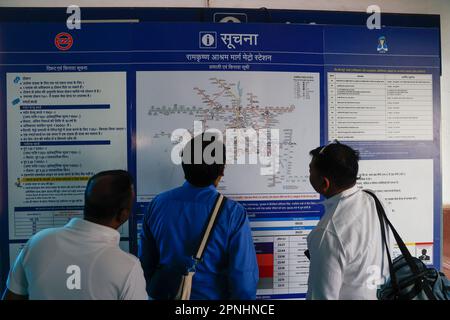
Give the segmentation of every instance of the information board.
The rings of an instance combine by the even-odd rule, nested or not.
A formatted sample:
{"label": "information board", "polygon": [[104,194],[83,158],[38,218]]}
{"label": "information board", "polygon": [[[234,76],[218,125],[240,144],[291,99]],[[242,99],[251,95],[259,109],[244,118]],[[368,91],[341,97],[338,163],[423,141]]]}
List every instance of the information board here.
{"label": "information board", "polygon": [[257,298],[285,299],[306,297],[309,262],[303,253],[306,248],[306,238],[323,214],[322,198],[310,186],[308,177],[309,151],[334,139],[352,146],[361,152],[359,186],[377,191],[385,200],[391,218],[414,256],[422,257],[425,263],[440,267],[441,166],[440,158],[440,34],[437,28],[384,27],[379,30],[368,30],[366,26],[311,25],[271,23],[225,24],[203,23],[95,23],[83,24],[81,29],[68,31],[63,23],[3,23],[0,27],[0,102],[2,190],[1,215],[1,258],[3,270],[7,270],[28,238],[44,228],[63,226],[71,217],[82,216],[84,188],[88,178],[98,171],[110,169],[128,169],[136,179],[137,201],[132,219],[120,229],[122,247],[136,254],[142,217],[149,201],[158,193],[180,185],[184,181],[181,167],[170,160],[175,141],[170,140],[175,129],[185,129],[190,132],[215,128],[226,134],[227,129],[279,130],[279,170],[271,175],[261,173],[271,165],[262,156],[242,164],[228,164],[219,191],[243,204],[249,217],[260,270]]}

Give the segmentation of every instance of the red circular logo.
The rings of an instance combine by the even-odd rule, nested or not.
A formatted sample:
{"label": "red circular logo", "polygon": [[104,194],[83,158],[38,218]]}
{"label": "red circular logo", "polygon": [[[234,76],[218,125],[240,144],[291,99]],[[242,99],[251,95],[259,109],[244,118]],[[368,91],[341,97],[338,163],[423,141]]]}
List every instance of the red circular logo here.
{"label": "red circular logo", "polygon": [[65,32],[60,32],[62,33],[57,34],[54,41],[55,45],[59,50],[63,50],[64,51],[68,50],[72,47],[73,43],[73,39],[71,35]]}

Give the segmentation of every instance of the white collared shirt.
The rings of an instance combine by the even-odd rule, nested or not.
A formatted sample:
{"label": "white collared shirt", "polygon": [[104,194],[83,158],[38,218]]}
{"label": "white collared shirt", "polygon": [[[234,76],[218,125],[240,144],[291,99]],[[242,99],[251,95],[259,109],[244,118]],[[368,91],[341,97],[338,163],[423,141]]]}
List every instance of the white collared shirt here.
{"label": "white collared shirt", "polygon": [[[374,200],[371,196],[362,191],[355,186],[340,193],[324,201],[325,213],[315,229],[311,231],[307,240],[310,253],[310,266],[307,299],[347,299],[370,300],[377,299],[376,295],[377,287],[389,273],[386,251],[382,244],[381,230]],[[387,232],[389,247],[391,238]],[[386,214],[390,214],[385,208]]]}
{"label": "white collared shirt", "polygon": [[113,300],[146,300],[147,296],[144,276],[139,260],[134,256],[123,251],[119,248],[120,234],[112,228],[74,217],[70,222],[63,227],[43,230],[32,237],[27,243],[18,256],[7,280],[7,288],[14,293],[21,295],[28,295],[30,299],[72,299],[81,300],[90,299]]}

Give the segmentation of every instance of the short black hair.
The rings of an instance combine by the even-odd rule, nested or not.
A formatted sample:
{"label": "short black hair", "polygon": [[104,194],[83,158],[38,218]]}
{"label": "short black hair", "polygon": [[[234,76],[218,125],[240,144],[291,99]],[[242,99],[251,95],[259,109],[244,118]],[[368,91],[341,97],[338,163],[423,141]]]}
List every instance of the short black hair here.
{"label": "short black hair", "polygon": [[315,167],[321,175],[328,178],[339,188],[353,186],[356,183],[359,167],[358,163],[359,159],[359,152],[353,149],[349,146],[341,143],[336,140],[334,142],[324,146],[319,147],[310,151],[310,154],[313,158]]}
{"label": "short black hair", "polygon": [[[182,153],[182,166],[186,180],[195,186],[202,187],[208,186],[214,183],[214,182],[219,176],[223,174],[225,164],[226,152],[225,146],[221,140],[219,139],[217,134],[207,132],[198,135],[191,139],[184,147]],[[204,154],[205,148],[212,150],[211,155],[215,160],[211,163],[205,162]],[[198,154],[196,159],[195,152],[199,152],[194,145],[201,146],[201,160]],[[217,155],[215,151],[219,151]]]}
{"label": "short black hair", "polygon": [[85,197],[84,216],[93,218],[99,220],[105,220],[112,219],[119,214],[121,210],[128,207],[132,193],[133,179],[129,172],[122,170],[110,170],[97,173],[89,179],[85,191]]}

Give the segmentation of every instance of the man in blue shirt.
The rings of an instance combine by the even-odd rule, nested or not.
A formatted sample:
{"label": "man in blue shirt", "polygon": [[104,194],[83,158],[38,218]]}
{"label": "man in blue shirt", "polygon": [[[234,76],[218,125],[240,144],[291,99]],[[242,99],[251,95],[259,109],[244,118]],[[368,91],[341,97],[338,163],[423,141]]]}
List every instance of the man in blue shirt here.
{"label": "man in blue shirt", "polygon": [[[186,180],[182,186],[160,194],[151,201],[144,217],[139,256],[143,267],[147,285],[158,264],[186,268],[192,265],[192,257],[196,252],[211,210],[218,194],[216,188],[224,173],[225,147],[218,139],[208,139],[205,133],[195,137],[188,142],[183,150],[182,165]],[[258,279],[258,269],[255,251],[248,219],[245,210],[242,205],[228,198],[216,223],[204,253],[203,260],[197,266],[192,286],[191,299],[255,299]],[[205,153],[214,145],[216,146],[210,154],[217,159],[212,163],[205,160]],[[194,153],[199,145],[202,153],[200,162],[194,160]],[[218,157],[223,160],[217,162]]]}

